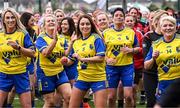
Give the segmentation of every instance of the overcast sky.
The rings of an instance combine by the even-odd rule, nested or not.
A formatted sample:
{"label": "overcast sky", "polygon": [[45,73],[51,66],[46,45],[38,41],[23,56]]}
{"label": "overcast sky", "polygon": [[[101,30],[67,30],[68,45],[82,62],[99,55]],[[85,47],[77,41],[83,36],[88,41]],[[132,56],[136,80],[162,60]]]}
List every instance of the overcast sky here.
{"label": "overcast sky", "polygon": [[96,1],[97,0],[83,0],[88,3],[92,3]]}

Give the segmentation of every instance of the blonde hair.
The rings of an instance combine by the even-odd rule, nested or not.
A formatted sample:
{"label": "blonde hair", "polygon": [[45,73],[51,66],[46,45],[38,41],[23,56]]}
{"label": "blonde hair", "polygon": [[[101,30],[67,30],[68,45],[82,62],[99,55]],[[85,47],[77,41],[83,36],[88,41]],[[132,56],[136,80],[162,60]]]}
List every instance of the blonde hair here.
{"label": "blonde hair", "polygon": [[43,31],[45,31],[45,22],[47,17],[53,17],[51,18],[55,19],[55,24],[57,24],[57,20],[55,16],[52,14],[49,14],[45,15],[43,19],[43,23],[42,28],[43,26]]}
{"label": "blonde hair", "polygon": [[62,11],[64,10],[58,9],[54,11],[54,14],[55,16],[57,12],[59,12],[63,14],[65,18],[65,16],[66,16],[64,12]]}
{"label": "blonde hair", "polygon": [[103,15],[104,14],[108,20],[109,22],[109,18],[108,15],[104,12],[100,11],[100,12],[96,14],[95,19],[97,22],[97,18],[99,15]]}
{"label": "blonde hair", "polygon": [[176,19],[174,17],[170,16],[164,16],[166,17],[162,17],[160,20],[160,26],[162,26],[164,22],[165,21],[169,21],[175,25],[176,27]]}
{"label": "blonde hair", "polygon": [[167,12],[163,10],[159,10],[154,13],[154,17],[152,23],[152,25],[153,29],[157,28],[158,24],[156,23],[160,20],[161,16],[166,15],[167,15]]}
{"label": "blonde hair", "polygon": [[4,22],[5,18],[5,14],[8,12],[11,12],[9,13],[13,14],[14,18],[15,16],[16,22],[16,26],[17,30],[21,31],[25,33],[27,33],[26,29],[23,24],[22,24],[20,20],[19,15],[13,8],[6,8],[2,13],[2,29],[5,33],[6,32],[6,28],[7,30],[5,23]]}

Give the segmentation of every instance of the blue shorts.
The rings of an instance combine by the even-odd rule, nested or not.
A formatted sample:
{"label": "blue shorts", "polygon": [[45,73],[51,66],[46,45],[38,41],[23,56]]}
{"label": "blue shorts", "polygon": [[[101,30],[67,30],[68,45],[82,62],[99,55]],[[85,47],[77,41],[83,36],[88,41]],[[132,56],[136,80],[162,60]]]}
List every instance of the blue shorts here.
{"label": "blue shorts", "polygon": [[26,66],[26,69],[29,74],[30,75],[34,74],[34,63],[32,62]]}
{"label": "blue shorts", "polygon": [[27,72],[19,74],[7,74],[0,72],[0,90],[7,92],[10,92],[13,86],[15,86],[16,93],[20,94],[26,92],[30,91],[30,85],[29,76]]}
{"label": "blue shorts", "polygon": [[43,94],[45,94],[49,93],[54,92],[56,88],[60,85],[65,83],[69,83],[69,81],[65,72],[66,71],[63,71],[56,75],[52,76],[45,76],[45,74],[44,74],[42,69],[37,69],[38,87],[39,91]]}
{"label": "blue shorts", "polygon": [[107,88],[107,81],[103,81],[91,82],[87,82],[79,80],[77,80],[74,85],[75,87],[81,90],[86,91],[87,91],[91,88],[94,94],[96,91],[102,90]]}
{"label": "blue shorts", "polygon": [[77,65],[74,65],[74,64],[70,66],[64,66],[64,69],[69,80],[76,80],[78,75]]}
{"label": "blue shorts", "polygon": [[123,66],[111,66],[107,65],[106,68],[106,74],[109,86],[109,88],[117,88],[120,80],[122,81],[123,88],[124,87],[132,87],[133,83],[133,76],[134,70],[134,66],[132,63],[131,65]]}
{"label": "blue shorts", "polygon": [[165,91],[170,84],[172,84],[174,80],[162,80],[164,81],[160,81],[158,84],[158,90],[156,94],[157,101],[159,101],[161,96]]}

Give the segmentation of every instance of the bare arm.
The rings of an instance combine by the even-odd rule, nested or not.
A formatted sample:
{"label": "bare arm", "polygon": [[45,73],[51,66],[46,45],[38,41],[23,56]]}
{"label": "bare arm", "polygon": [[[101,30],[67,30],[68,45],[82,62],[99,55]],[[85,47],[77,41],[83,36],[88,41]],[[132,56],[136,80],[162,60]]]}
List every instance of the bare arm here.
{"label": "bare arm", "polygon": [[155,51],[154,53],[153,51],[152,58],[151,59],[144,62],[144,68],[147,69],[151,69],[152,67],[159,55],[159,51]]}
{"label": "bare arm", "polygon": [[51,43],[42,51],[42,53],[45,57],[49,56],[52,52],[55,46],[56,46],[57,40],[55,39],[53,39]]}
{"label": "bare arm", "polygon": [[33,51],[33,50],[29,48],[25,48],[17,44],[15,41],[9,40],[8,42],[9,46],[10,44],[12,48],[18,50],[25,56],[30,57],[34,57],[35,51]]}
{"label": "bare arm", "polygon": [[73,57],[77,58],[79,61],[90,63],[100,63],[104,61],[105,59],[105,57],[103,56],[97,56],[86,58],[81,58],[78,54],[74,53],[76,54],[73,54]]}

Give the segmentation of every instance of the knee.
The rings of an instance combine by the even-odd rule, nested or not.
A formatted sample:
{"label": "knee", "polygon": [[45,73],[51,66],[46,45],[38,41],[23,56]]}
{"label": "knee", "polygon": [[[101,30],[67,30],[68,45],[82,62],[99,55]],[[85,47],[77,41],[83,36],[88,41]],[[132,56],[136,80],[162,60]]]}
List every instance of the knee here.
{"label": "knee", "polygon": [[70,94],[66,94],[68,95],[64,96],[64,99],[65,103],[69,104],[70,98]]}
{"label": "knee", "polygon": [[108,100],[111,101],[116,101],[117,97],[115,93],[109,93],[108,96]]}
{"label": "knee", "polygon": [[27,102],[26,104],[21,104],[21,107],[24,108],[31,108],[32,107],[31,102]]}
{"label": "knee", "polygon": [[132,96],[125,96],[125,99],[126,103],[131,103],[133,100]]}
{"label": "knee", "polygon": [[55,102],[54,99],[50,98],[44,98],[44,99],[46,106],[52,107],[55,106]]}

